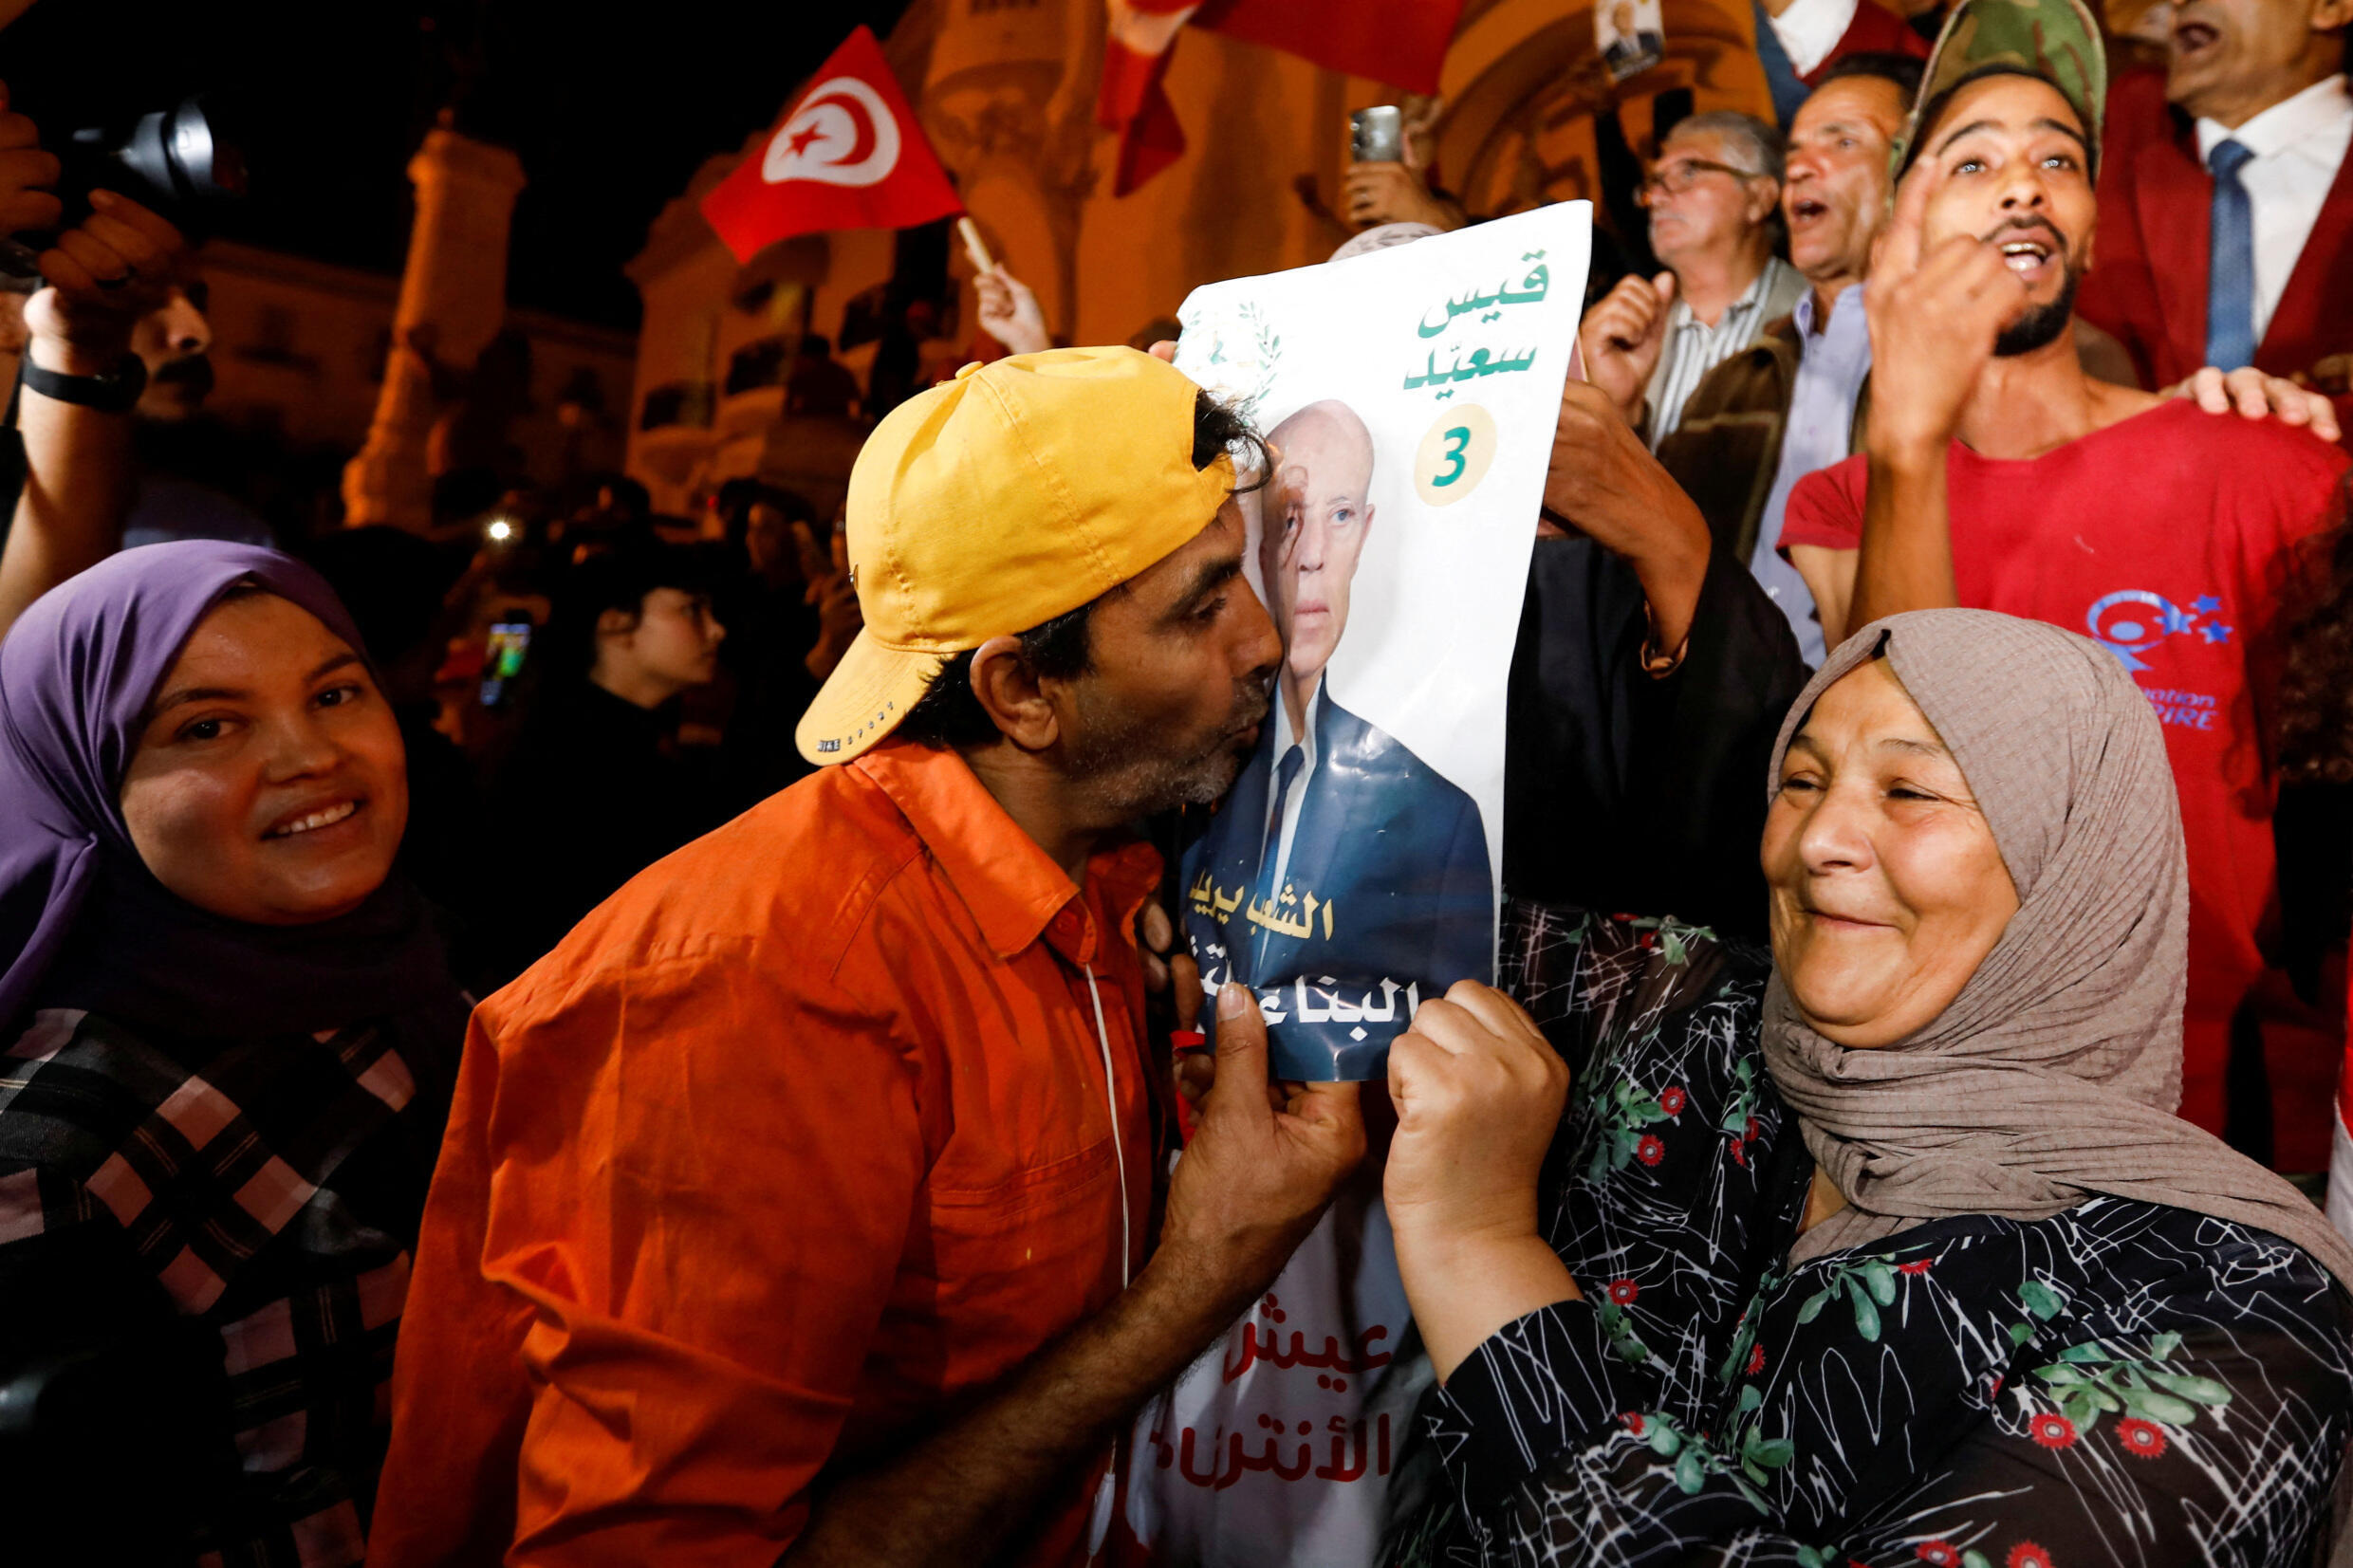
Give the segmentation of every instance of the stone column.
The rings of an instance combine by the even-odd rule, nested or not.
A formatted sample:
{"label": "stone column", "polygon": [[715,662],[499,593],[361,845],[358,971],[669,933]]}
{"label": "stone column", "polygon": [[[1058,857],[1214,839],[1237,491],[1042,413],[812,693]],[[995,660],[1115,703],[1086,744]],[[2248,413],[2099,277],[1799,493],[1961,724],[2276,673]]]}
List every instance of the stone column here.
{"label": "stone column", "polygon": [[[431,521],[427,441],[442,407],[432,383],[435,363],[446,374],[465,375],[503,323],[510,216],[514,202],[526,180],[515,154],[442,127],[430,132],[407,170],[416,191],[416,217],[393,325],[392,343],[378,404],[363,450],[344,470],[343,491],[348,525],[389,523],[422,531]],[[408,346],[413,331],[429,327],[433,364]]]}

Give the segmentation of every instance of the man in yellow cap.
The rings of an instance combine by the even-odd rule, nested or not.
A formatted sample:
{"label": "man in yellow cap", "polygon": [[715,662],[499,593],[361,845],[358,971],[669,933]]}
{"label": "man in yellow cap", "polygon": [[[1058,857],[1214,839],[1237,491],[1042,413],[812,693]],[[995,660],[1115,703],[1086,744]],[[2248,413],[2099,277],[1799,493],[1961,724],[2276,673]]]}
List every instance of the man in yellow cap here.
{"label": "man in yellow cap", "polygon": [[1240,987],[1219,996],[1219,1086],[1156,1216],[1167,1079],[1146,1049],[1135,918],[1159,878],[1158,856],[1126,836],[1139,816],[1222,794],[1255,741],[1280,644],[1240,571],[1245,540],[1229,448],[1249,431],[1166,363],[1128,349],[1066,349],[1004,360],[903,403],[876,429],[851,476],[846,531],[866,625],[799,729],[819,773],[646,871],[476,1015],[419,1245],[396,1371],[394,1435],[372,1527],[372,1563],[697,1563],[1084,1562],[1110,1522],[1117,1434],[1266,1287],[1364,1147],[1354,1085],[1313,1085],[1269,1104],[1263,1025]]}

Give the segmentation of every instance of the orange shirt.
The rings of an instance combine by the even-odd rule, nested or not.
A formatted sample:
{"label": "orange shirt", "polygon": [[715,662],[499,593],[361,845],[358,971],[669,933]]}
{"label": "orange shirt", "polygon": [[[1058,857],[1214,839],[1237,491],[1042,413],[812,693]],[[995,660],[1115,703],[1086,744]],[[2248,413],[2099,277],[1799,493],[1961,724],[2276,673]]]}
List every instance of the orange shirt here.
{"label": "orange shirt", "polygon": [[[737,1564],[769,1567],[806,1522],[810,1482],[837,1456],[854,1465],[899,1450],[933,1428],[957,1393],[991,1383],[1113,1299],[1142,1257],[1156,1153],[1134,918],[1160,873],[1156,852],[1136,844],[1091,860],[1084,892],[1010,820],[955,753],[898,742],[805,781],[643,872],[474,1016],[446,1143],[432,1189],[395,1370],[393,1438],[371,1530],[370,1563]],[[1024,1561],[1080,1562],[1098,1467],[1043,1511]],[[1108,1096],[1091,968],[1112,1066]]]}

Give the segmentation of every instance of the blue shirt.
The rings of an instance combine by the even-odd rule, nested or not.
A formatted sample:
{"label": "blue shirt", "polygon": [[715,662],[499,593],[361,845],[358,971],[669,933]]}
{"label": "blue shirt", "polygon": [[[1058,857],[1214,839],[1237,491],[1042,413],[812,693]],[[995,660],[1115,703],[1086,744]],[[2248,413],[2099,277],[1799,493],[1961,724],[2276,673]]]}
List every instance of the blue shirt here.
{"label": "blue shirt", "polygon": [[1806,664],[1819,668],[1826,655],[1825,639],[1810,594],[1797,571],[1776,551],[1789,495],[1799,478],[1849,457],[1855,407],[1871,364],[1871,348],[1861,286],[1850,286],[1834,299],[1827,323],[1816,334],[1814,295],[1810,290],[1796,304],[1793,317],[1800,333],[1799,359],[1774,481],[1764,510],[1751,564],[1751,572],[1789,620]]}

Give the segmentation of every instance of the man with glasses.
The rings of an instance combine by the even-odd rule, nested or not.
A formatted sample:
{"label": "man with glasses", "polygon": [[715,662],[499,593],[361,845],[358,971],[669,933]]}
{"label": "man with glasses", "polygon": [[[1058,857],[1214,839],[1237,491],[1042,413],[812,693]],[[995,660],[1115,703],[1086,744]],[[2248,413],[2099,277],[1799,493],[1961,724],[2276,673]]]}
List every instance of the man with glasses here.
{"label": "man with glasses", "polygon": [[[1678,407],[1676,428],[1653,440],[1660,463],[1704,515],[1718,553],[1747,563],[1788,619],[1807,665],[1820,665],[1825,654],[1824,635],[1803,580],[1774,549],[1789,488],[1800,476],[1845,457],[1854,445],[1871,351],[1858,293],[1889,198],[1888,153],[1919,79],[1920,62],[1901,56],[1860,54],[1834,61],[1797,115],[1789,135],[1782,205],[1793,267],[1802,279],[1796,301],[1771,313],[1747,342],[1727,347]],[[1589,314],[1580,340],[1592,380],[1609,386],[1618,360],[1658,351],[1643,337],[1661,330],[1657,319],[1597,322],[1610,300]]]}
{"label": "man with glasses", "polygon": [[1654,281],[1630,274],[1588,313],[1583,330],[1586,363],[1654,449],[1679,422],[1685,402],[1709,370],[1755,341],[1767,323],[1789,312],[1806,286],[1804,277],[1773,253],[1783,165],[1783,142],[1777,130],[1743,113],[1715,112],[1686,119],[1672,128],[1639,195],[1649,211],[1649,244],[1667,270]]}

